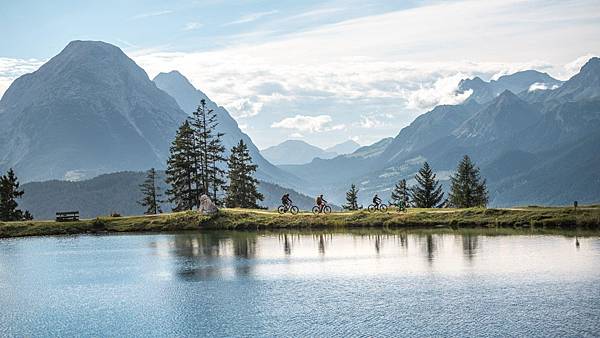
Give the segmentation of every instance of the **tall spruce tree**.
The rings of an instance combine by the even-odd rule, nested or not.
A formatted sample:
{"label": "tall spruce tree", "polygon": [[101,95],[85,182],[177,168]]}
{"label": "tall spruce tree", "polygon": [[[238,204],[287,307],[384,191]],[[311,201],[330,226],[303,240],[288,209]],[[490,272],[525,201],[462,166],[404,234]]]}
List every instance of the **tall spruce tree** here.
{"label": "tall spruce tree", "polygon": [[404,209],[409,207],[410,197],[410,192],[405,179],[402,179],[397,183],[392,191],[391,196],[392,201],[394,205],[400,209]]}
{"label": "tall spruce tree", "polygon": [[211,109],[207,109],[206,102],[203,98],[199,105],[190,118],[194,137],[195,160],[194,181],[197,188],[196,193],[197,204],[199,204],[200,196],[204,194],[211,196],[214,202],[218,203],[218,191],[223,189],[224,181],[225,171],[222,167],[226,160],[224,154],[225,148],[222,144],[221,138],[224,135],[216,132],[218,121],[216,113]]}
{"label": "tall spruce tree", "polygon": [[221,140],[223,133],[218,133],[216,137],[211,140],[209,144],[208,154],[210,163],[208,175],[210,182],[211,192],[210,190],[212,201],[218,205],[222,205],[222,198],[219,197],[219,192],[227,189],[225,178],[227,172],[221,165],[221,163],[225,163],[227,159],[224,154],[225,152],[225,148]]}
{"label": "tall spruce tree", "polygon": [[10,221],[29,220],[34,218],[28,211],[24,212],[18,208],[18,204],[16,200],[24,195],[24,191],[19,189],[20,185],[12,167],[6,174],[0,177],[0,221]]}
{"label": "tall spruce tree", "polygon": [[198,199],[197,196],[196,176],[197,153],[195,148],[194,133],[189,122],[185,121],[179,128],[170,148],[170,156],[167,162],[166,179],[166,183],[171,187],[164,192],[169,196],[168,201],[174,205],[173,211],[192,210]]}
{"label": "tall spruce tree", "polygon": [[357,210],[359,209],[358,202],[358,194],[359,190],[360,189],[356,188],[355,184],[352,184],[350,189],[346,194],[346,199],[347,203],[343,206],[344,209],[349,210]]}
{"label": "tall spruce tree", "polygon": [[486,186],[486,180],[481,178],[479,169],[472,161],[468,155],[465,155],[459,164],[456,171],[455,175],[451,176],[451,190],[449,196],[449,202],[450,206],[460,208],[479,207],[477,206],[486,207],[488,200],[488,194]]}
{"label": "tall spruce tree", "polygon": [[442,192],[442,188],[427,161],[423,165],[423,166],[415,176],[417,184],[411,188],[412,203],[418,208],[427,208],[442,207],[444,203],[443,202],[444,193]]}
{"label": "tall spruce tree", "polygon": [[257,191],[258,180],[253,175],[258,166],[253,163],[247,147],[242,139],[238,144],[232,148],[229,160],[229,173],[228,177],[229,183],[225,200],[225,206],[232,208],[261,208],[256,202],[264,199],[263,195]]}
{"label": "tall spruce tree", "polygon": [[160,204],[162,204],[160,188],[157,184],[157,174],[155,169],[151,167],[146,173],[146,177],[144,181],[140,186],[142,194],[142,200],[138,202],[138,203],[146,208],[145,214],[157,214],[162,212]]}

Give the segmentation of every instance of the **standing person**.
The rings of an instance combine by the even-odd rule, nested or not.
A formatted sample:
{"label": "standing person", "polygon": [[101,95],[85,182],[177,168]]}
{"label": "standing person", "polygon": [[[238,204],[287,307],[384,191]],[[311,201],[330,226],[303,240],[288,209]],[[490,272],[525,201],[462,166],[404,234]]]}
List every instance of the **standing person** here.
{"label": "standing person", "polygon": [[323,211],[323,207],[326,205],[327,201],[323,198],[323,193],[316,198],[316,204],[319,208],[319,212],[321,212]]}

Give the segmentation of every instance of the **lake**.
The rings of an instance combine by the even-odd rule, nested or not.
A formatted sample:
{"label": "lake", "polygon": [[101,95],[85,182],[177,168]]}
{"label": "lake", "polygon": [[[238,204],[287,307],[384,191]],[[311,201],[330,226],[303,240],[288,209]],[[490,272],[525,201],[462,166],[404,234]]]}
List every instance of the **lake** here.
{"label": "lake", "polygon": [[580,246],[576,247],[575,238],[555,235],[523,235],[493,236],[474,233],[420,233],[374,231],[330,232],[212,232],[0,239],[0,336],[439,336],[600,336],[600,237],[579,238]]}

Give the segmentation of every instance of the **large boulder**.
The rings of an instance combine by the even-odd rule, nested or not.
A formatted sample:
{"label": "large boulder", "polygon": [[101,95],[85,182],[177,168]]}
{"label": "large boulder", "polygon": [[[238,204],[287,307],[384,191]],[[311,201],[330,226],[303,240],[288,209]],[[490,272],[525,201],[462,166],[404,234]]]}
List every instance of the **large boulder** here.
{"label": "large boulder", "polygon": [[198,209],[199,212],[203,215],[213,215],[217,213],[218,212],[218,208],[213,202],[210,198],[210,197],[206,195],[202,195],[200,198],[200,205]]}

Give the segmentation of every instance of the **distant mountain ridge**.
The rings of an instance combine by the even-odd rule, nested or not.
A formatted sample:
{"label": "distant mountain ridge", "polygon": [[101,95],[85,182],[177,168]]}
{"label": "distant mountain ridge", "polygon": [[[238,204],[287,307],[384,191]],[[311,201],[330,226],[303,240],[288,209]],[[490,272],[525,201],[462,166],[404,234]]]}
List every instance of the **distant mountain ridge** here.
{"label": "distant mountain ridge", "polygon": [[362,146],[355,141],[353,140],[349,140],[344,142],[343,142],[327,148],[325,150],[326,152],[330,152],[335,153],[339,155],[351,154],[352,153],[361,147]]}
{"label": "distant mountain ridge", "polygon": [[483,104],[493,100],[503,92],[507,90],[515,94],[530,90],[535,84],[539,88],[552,88],[559,87],[563,82],[553,78],[548,74],[533,70],[527,70],[508,75],[504,75],[495,80],[487,82],[478,77],[471,79],[467,79],[461,80],[458,86],[458,93],[464,93],[470,90],[473,92],[469,97],[470,100],[474,100],[481,104]]}
{"label": "distant mountain ridge", "polygon": [[[448,189],[448,179],[463,155],[469,154],[481,168],[484,175],[489,173],[490,203],[496,206],[507,206],[515,203],[570,204],[574,200],[589,203],[600,201],[600,173],[597,169],[600,140],[594,136],[600,134],[600,59],[592,58],[582,67],[581,71],[566,82],[533,91],[528,88],[541,80],[553,83],[546,74],[535,72],[522,72],[504,77],[493,83],[494,90],[504,87],[501,92],[488,95],[472,83],[480,83],[485,90],[489,84],[479,79],[461,82],[464,88],[470,88],[475,96],[458,105],[437,107],[420,116],[390,141],[385,140],[383,149],[370,156],[349,155],[298,166],[282,166],[287,170],[301,177],[312,178],[315,188],[304,192],[328,191],[336,197],[339,203],[351,183],[358,184],[363,202],[368,201],[371,195],[377,192],[384,197],[399,179],[405,178],[413,185],[412,178],[424,161],[429,161]],[[504,88],[510,85],[516,93]]]}
{"label": "distant mountain ridge", "polygon": [[280,144],[260,150],[262,155],[273,164],[278,165],[303,164],[311,162],[315,158],[321,158],[325,159],[332,158],[338,155],[336,152],[329,152],[301,140],[286,140]]}

